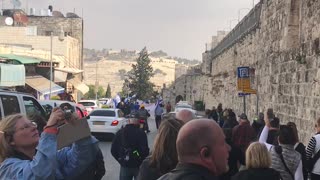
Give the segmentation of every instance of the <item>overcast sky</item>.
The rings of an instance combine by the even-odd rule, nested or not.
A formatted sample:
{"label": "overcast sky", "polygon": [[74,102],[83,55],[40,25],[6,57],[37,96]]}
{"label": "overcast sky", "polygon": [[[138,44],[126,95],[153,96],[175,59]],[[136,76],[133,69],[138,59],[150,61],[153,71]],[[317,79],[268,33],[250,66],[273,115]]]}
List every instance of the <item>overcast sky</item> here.
{"label": "overcast sky", "polygon": [[[241,17],[249,11],[243,8],[252,8],[253,0],[21,0],[22,4],[22,8],[28,7],[41,8],[47,8],[49,4],[53,5],[54,10],[58,10],[64,13],[75,11],[80,16],[83,14],[85,26],[84,37],[84,47],[89,48],[101,49],[103,48],[140,50],[146,45],[149,51],[162,50],[168,53],[168,55],[201,60],[202,54],[205,50],[205,43],[210,41],[212,35],[216,35],[216,30],[228,30],[231,22],[233,27],[236,23],[234,19],[238,19],[239,9]],[[3,0],[8,2],[5,5],[9,6],[10,0]],[[258,2],[258,0],[253,1]]]}

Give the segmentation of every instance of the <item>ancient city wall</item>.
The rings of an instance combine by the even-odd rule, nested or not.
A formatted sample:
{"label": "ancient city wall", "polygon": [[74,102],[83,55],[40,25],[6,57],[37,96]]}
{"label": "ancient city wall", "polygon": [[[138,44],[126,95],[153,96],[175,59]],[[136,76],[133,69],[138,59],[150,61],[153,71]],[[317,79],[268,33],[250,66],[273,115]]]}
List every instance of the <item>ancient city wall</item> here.
{"label": "ancient city wall", "polygon": [[191,88],[200,92],[203,91],[203,98],[208,109],[214,106],[221,102],[224,106],[234,109],[237,114],[243,112],[243,98],[238,97],[237,84],[237,75],[236,71],[238,66],[249,66],[255,69],[255,75],[251,82],[252,89],[258,89],[258,95],[252,95],[247,98],[247,114],[252,119],[257,113],[257,97],[259,98],[258,105],[258,111],[262,111],[270,107],[274,108],[275,113],[280,118],[283,123],[290,121],[294,121],[297,125],[299,130],[300,138],[303,142],[307,142],[314,130],[315,119],[320,117],[320,61],[319,57],[320,51],[319,43],[320,31],[320,1],[310,0],[262,0],[259,24],[256,28],[252,29],[217,56],[213,57],[212,52],[206,52],[204,57],[210,58],[211,69],[210,73],[203,77],[202,83],[206,85],[193,84]]}

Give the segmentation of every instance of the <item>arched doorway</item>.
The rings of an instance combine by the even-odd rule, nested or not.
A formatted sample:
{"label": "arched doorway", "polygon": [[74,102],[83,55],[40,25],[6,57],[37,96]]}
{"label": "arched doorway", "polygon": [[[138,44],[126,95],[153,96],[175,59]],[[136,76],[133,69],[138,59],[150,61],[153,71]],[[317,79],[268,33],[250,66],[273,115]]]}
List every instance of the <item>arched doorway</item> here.
{"label": "arched doorway", "polygon": [[178,102],[183,100],[183,97],[180,95],[179,94],[176,98],[175,102],[178,103]]}

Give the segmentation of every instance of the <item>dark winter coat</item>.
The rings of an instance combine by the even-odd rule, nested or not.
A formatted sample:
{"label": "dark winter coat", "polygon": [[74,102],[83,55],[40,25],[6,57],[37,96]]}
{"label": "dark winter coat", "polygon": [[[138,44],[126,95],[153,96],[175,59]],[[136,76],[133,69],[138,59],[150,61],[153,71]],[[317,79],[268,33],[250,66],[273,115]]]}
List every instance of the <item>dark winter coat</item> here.
{"label": "dark winter coat", "polygon": [[139,169],[139,173],[137,179],[138,180],[154,180],[158,179],[161,175],[163,175],[158,168],[154,167],[151,167],[150,162],[150,157],[147,157],[142,163]]}
{"label": "dark winter coat", "polygon": [[198,165],[192,164],[178,164],[177,167],[168,173],[160,177],[158,180],[218,180],[218,178],[211,173],[207,168]]}
{"label": "dark winter coat", "polygon": [[102,153],[100,149],[99,149],[97,153],[96,160],[88,166],[88,168],[80,175],[76,178],[74,179],[79,180],[101,180],[103,176],[104,176],[106,171],[104,163],[104,158]]}
{"label": "dark winter coat", "polygon": [[[115,159],[119,162],[121,166],[125,167],[134,168],[139,167],[144,159],[148,156],[149,152],[147,137],[143,130],[139,128],[140,127],[133,124],[128,124],[123,128],[118,131],[113,140],[111,148],[111,153]],[[131,148],[138,151],[138,153],[141,158],[139,161],[132,160],[132,161],[123,162],[121,159],[123,159],[124,149],[126,148]]]}
{"label": "dark winter coat", "polygon": [[252,169],[245,170],[238,172],[234,177],[233,175],[232,180],[280,180],[281,178],[281,177],[279,172],[271,168],[255,168],[257,169],[252,168]]}

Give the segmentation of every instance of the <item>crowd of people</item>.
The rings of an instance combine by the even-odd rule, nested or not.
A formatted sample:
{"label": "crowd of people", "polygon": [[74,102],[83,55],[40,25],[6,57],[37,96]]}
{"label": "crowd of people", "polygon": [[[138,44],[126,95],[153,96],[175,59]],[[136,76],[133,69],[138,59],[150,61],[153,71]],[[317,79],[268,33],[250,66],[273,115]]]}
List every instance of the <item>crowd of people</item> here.
{"label": "crowd of people", "polygon": [[[112,143],[111,154],[120,163],[120,180],[201,180],[249,180],[253,179],[270,180],[320,180],[320,118],[315,121],[315,134],[310,140],[306,148],[300,140],[297,126],[293,121],[282,125],[280,119],[276,117],[272,109],[268,109],[265,113],[261,113],[251,123],[246,114],[242,113],[238,117],[232,109],[223,109],[220,103],[218,107],[206,112],[207,118],[197,119],[192,111],[185,109],[178,112],[173,116],[162,116],[163,110],[155,110],[155,116],[159,119],[155,122],[158,130],[151,153],[148,145],[147,132],[140,128],[141,112],[145,108],[140,106],[138,110],[128,114],[129,123],[116,134]],[[42,132],[40,137],[37,125],[21,114],[10,115],[0,121],[0,179],[102,179],[105,173],[103,158],[96,139],[92,136],[76,141],[70,146],[57,150],[57,142],[58,126],[65,121],[64,112],[59,108],[54,108],[46,124],[40,131]],[[76,119],[74,115],[71,121]]]}
{"label": "crowd of people", "polygon": [[[132,179],[145,180],[187,180],[191,179],[244,180],[256,179],[267,180],[320,180],[320,118],[315,122],[316,126],[316,133],[311,139],[306,148],[299,140],[298,132],[295,122],[290,122],[284,125],[278,117],[276,117],[272,109],[268,109],[265,113],[259,113],[259,116],[250,121],[246,114],[243,113],[238,116],[230,109],[223,109],[220,103],[218,107],[206,112],[207,117],[203,119],[196,119],[193,113],[186,109],[181,110],[173,116],[164,116],[160,124],[158,125],[159,129],[155,139],[152,152],[149,155],[144,152],[135,167],[135,171],[134,175],[124,178],[120,172],[120,180]],[[140,145],[137,141],[135,150]],[[146,141],[144,139],[144,146],[147,147]]]}

